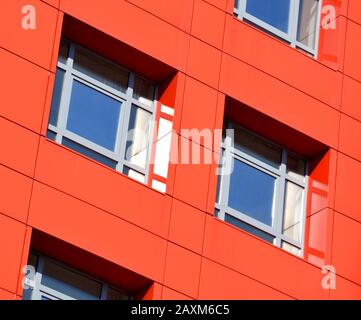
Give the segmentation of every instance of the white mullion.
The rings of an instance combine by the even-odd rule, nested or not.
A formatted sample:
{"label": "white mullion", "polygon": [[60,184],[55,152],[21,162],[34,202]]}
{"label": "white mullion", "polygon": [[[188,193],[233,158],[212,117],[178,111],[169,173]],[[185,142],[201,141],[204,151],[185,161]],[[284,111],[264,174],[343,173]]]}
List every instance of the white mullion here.
{"label": "white mullion", "polygon": [[285,179],[287,168],[286,169],[287,161],[287,151],[283,148],[282,152],[281,175],[279,181],[278,191],[278,195],[277,208],[275,216],[275,225],[274,227],[276,231],[276,237],[275,244],[279,247],[281,247],[281,238],[283,225],[284,215],[284,203],[285,199],[286,181],[286,177]]}
{"label": "white mullion", "polygon": [[290,14],[289,17],[289,31],[291,42],[291,46],[295,48],[296,47],[298,30],[299,15],[300,5],[300,0],[291,0]]}
{"label": "white mullion", "polygon": [[58,134],[59,131],[57,127],[51,124],[48,125],[48,130],[56,134]]}
{"label": "white mullion", "polygon": [[66,67],[66,71],[64,77],[64,81],[62,90],[61,95],[59,110],[57,128],[58,126],[58,132],[56,136],[56,142],[60,144],[62,143],[62,137],[64,133],[66,127],[69,109],[71,97],[72,85],[73,80],[72,77],[72,70],[74,62],[75,50],[75,46],[70,42],[69,52]]}
{"label": "white mullion", "polygon": [[305,256],[304,255],[305,239],[306,222],[307,216],[307,203],[308,195],[309,187],[308,189],[309,177],[309,165],[306,161],[306,187],[304,188],[303,195],[303,196],[302,217],[300,222],[301,224],[301,228],[300,233],[301,231],[301,257]]}
{"label": "white mullion", "polygon": [[243,18],[246,12],[247,0],[239,0],[239,7],[237,8],[238,10],[238,16],[242,21],[243,19]]}
{"label": "white mullion", "polygon": [[124,112],[122,122],[122,128],[120,132],[120,140],[121,138],[119,149],[119,161],[117,165],[117,170],[121,172],[125,171],[124,170],[124,162],[126,153],[126,149],[128,136],[128,130],[129,126],[132,103],[133,93],[134,91],[135,77],[134,73],[130,73],[129,76],[129,82],[127,92],[127,99],[124,104]]}
{"label": "white mullion", "polygon": [[[231,175],[233,173],[225,174],[224,173],[222,169],[222,180],[221,182],[222,184],[219,202],[221,209],[219,213],[218,218],[224,221],[225,219],[225,214],[228,207],[229,196]],[[231,152],[233,144],[234,144],[234,134],[231,135],[230,130],[234,130],[233,124],[229,122],[227,129],[226,128],[225,149],[223,155],[222,163],[224,161],[228,162],[227,161],[227,159],[232,159],[230,160],[234,162],[234,158]]]}
{"label": "white mullion", "polygon": [[319,44],[320,33],[321,23],[321,14],[322,10],[323,0],[318,0],[319,4],[318,5],[317,22],[316,27],[316,33],[314,49],[314,58],[316,59],[318,58]]}
{"label": "white mullion", "polygon": [[158,96],[158,87],[156,87],[154,91],[153,102],[153,109],[150,126],[149,125],[148,132],[148,136],[147,157],[146,165],[145,180],[145,184],[148,184],[149,180],[150,170],[150,165],[152,153],[153,143],[154,141],[154,148],[156,141],[152,140],[157,138],[155,136],[154,138],[155,124],[156,126],[155,120],[157,115],[157,111],[158,101],[157,102]]}
{"label": "white mullion", "polygon": [[226,150],[223,149],[225,148],[221,148],[220,163],[220,167],[218,167],[218,172],[220,173],[217,177],[218,200],[218,202],[216,202],[216,208],[219,212],[218,213],[217,218],[221,219],[223,216],[223,221],[225,217],[225,210],[224,203],[222,207],[222,200],[225,195],[228,191],[224,189],[224,185],[223,168],[223,162],[225,158],[225,154]]}
{"label": "white mullion", "polygon": [[41,293],[40,289],[41,287],[41,283],[44,265],[44,259],[42,256],[38,255],[38,259],[37,268],[35,276],[35,286],[32,293],[31,298],[31,300],[41,300]]}

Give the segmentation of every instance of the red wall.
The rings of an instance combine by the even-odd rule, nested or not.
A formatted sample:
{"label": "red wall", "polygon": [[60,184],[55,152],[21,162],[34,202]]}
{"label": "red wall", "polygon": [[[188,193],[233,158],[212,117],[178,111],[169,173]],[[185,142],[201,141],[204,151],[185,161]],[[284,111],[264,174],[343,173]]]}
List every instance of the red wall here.
{"label": "red wall", "polygon": [[[33,229],[41,231],[112,263],[135,272],[153,281],[154,285],[144,297],[150,299],[205,299],[209,298],[254,299],[296,299],[361,298],[361,203],[360,199],[361,161],[361,2],[357,0],[327,0],[322,3],[335,5],[337,9],[337,30],[321,30],[318,61],[233,17],[233,0],[193,0],[175,1],[153,0],[0,0],[0,294],[3,299],[21,298],[21,268],[27,261]],[[226,101],[230,99],[249,106],[256,113],[277,122],[327,148],[315,161],[315,167],[311,175],[307,222],[305,259],[298,258],[214,218],[213,214],[216,184],[215,165],[171,165],[166,194],[161,194],[45,138],[64,14],[71,16],[179,71],[162,98],[175,109],[175,129],[179,135],[179,128],[221,128]],[[37,14],[37,30],[24,30],[21,26],[21,7],[30,4],[35,6]],[[335,266],[337,274],[337,290],[323,290],[321,268],[325,263]],[[292,146],[296,142],[287,138],[284,143]],[[219,153],[216,146],[210,149],[205,152]]]}

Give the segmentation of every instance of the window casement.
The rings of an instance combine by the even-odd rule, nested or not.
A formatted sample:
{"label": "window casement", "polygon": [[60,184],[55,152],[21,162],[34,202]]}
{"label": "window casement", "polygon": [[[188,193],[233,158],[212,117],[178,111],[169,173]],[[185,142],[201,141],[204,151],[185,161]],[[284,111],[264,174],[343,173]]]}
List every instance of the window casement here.
{"label": "window casement", "polygon": [[239,18],[259,27],[288,42],[292,47],[299,48],[311,54],[316,57],[317,53],[320,23],[321,7],[322,0],[235,0],[235,5],[234,14]]}
{"label": "window casement", "polygon": [[59,262],[44,256],[31,252],[29,256],[27,274],[25,281],[25,287],[23,295],[23,300],[131,300],[130,295],[101,281],[67,266]]}
{"label": "window casement", "polygon": [[123,173],[140,182],[147,183],[148,179],[151,142],[155,112],[155,102],[156,88],[155,84],[112,62],[76,44],[66,40],[61,40],[52,104],[49,119],[47,137],[92,159]]}
{"label": "window casement", "polygon": [[216,205],[216,216],[221,219],[298,256],[303,256],[303,250],[307,186],[307,161],[281,147],[266,140],[231,122],[227,122],[225,133],[222,144],[222,157],[231,159],[232,170],[222,168],[218,183]]}

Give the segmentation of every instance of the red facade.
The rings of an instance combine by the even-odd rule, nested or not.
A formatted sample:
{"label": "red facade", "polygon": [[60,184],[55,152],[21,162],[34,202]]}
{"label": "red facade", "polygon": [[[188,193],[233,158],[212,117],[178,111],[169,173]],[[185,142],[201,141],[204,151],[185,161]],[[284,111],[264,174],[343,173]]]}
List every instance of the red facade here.
{"label": "red facade", "polygon": [[[142,299],[361,299],[361,294],[361,61],[361,2],[357,0],[323,0],[322,5],[336,8],[336,29],[321,27],[317,59],[234,17],[234,0],[194,0],[174,1],[152,0],[1,0],[0,9],[0,299],[22,299],[22,280],[30,249],[38,251],[131,292]],[[158,101],[175,110],[174,125],[178,144],[188,137],[181,136],[181,128],[213,129],[223,128],[223,119],[228,116],[249,129],[306,157],[311,165],[308,193],[304,257],[299,258],[217,219],[214,214],[217,181],[216,164],[170,164],[165,194],[100,164],[46,138],[61,36],[77,42],[158,83]],[[22,28],[23,7],[31,4],[36,10],[36,29]],[[324,265],[334,266],[336,273],[336,289],[322,287]],[[201,145],[202,151],[216,158],[219,153],[219,140],[211,146]]]}

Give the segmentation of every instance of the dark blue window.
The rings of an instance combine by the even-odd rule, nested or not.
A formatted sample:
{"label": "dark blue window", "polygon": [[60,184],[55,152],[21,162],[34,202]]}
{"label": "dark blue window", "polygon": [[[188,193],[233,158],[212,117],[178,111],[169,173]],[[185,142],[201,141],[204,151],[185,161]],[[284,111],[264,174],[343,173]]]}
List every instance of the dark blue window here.
{"label": "dark blue window", "polygon": [[121,102],[83,84],[74,80],[73,85],[67,124],[67,129],[99,145],[114,152],[117,133],[121,106]]}
{"label": "dark blue window", "polygon": [[288,34],[289,19],[290,7],[290,0],[247,0],[246,12],[270,25]]}
{"label": "dark blue window", "polygon": [[270,243],[273,243],[275,237],[254,227],[250,225],[245,223],[238,219],[230,215],[226,214],[224,222],[225,221],[233,225],[262,239]]}
{"label": "dark blue window", "polygon": [[116,170],[117,162],[106,157],[96,152],[77,143],[71,140],[64,137],[63,136],[62,143],[63,145],[92,159]]}
{"label": "dark blue window", "polygon": [[55,126],[57,126],[58,117],[60,105],[62,90],[64,79],[65,71],[61,70],[63,69],[58,68],[56,74],[56,78],[54,86],[54,91],[52,100],[52,104],[50,112],[49,123]]}
{"label": "dark blue window", "polygon": [[234,170],[231,176],[230,182],[228,206],[259,221],[270,226],[272,225],[273,204],[275,184],[275,178],[238,160],[234,159]]}

